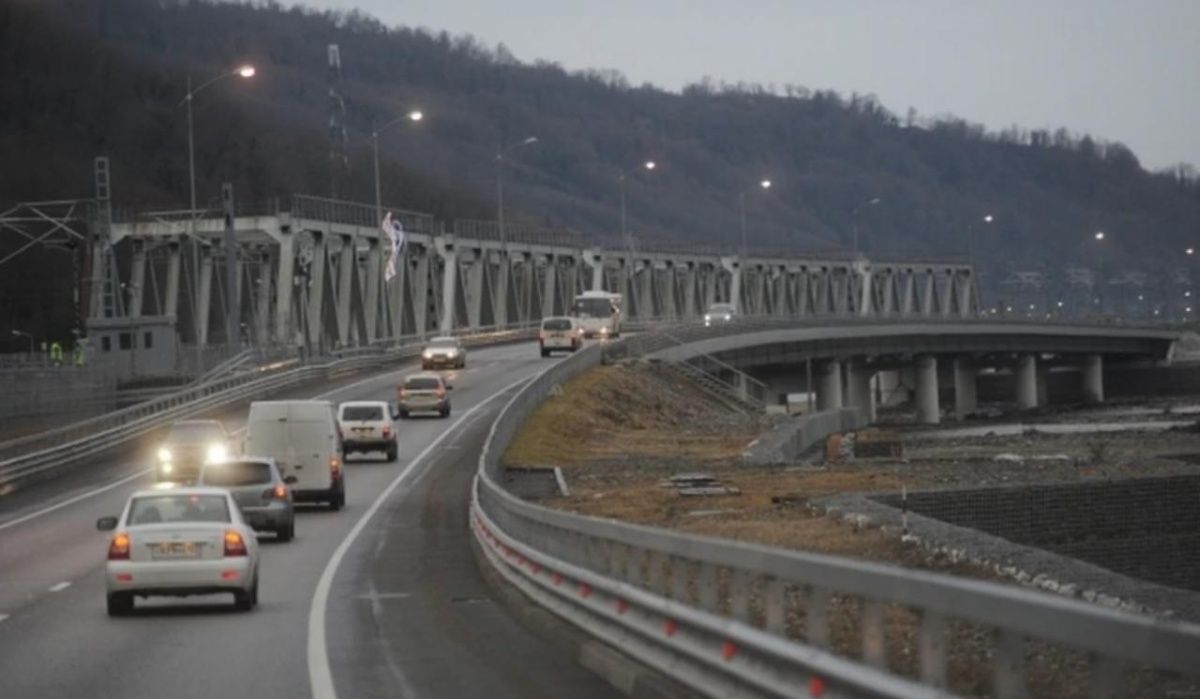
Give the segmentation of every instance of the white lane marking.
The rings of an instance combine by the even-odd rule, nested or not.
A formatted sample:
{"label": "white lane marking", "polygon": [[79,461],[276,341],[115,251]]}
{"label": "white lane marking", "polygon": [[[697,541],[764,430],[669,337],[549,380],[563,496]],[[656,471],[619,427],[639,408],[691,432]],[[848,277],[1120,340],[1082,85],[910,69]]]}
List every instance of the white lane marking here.
{"label": "white lane marking", "polygon": [[2,622],[7,619],[11,616],[7,614],[0,614],[0,622]]}
{"label": "white lane marking", "polygon": [[327,603],[333,580],[342,560],[368,522],[409,473],[429,455],[441,442],[454,433],[457,427],[486,405],[513,388],[535,378],[531,376],[511,383],[471,408],[454,422],[412,460],[388,485],[376,498],[350,531],[330,558],[319,580],[311,602],[308,621],[307,659],[313,699],[336,699],[337,694],[334,688],[326,643],[325,628],[325,615]]}
{"label": "white lane marking", "polygon": [[[141,477],[153,472],[153,467],[136,473],[53,505],[4,523],[0,524],[0,531],[44,515],[102,493]],[[315,400],[323,398],[341,391],[349,390],[364,384],[409,369],[401,369],[375,375],[340,388],[325,392],[313,398]],[[245,425],[230,434],[237,434],[246,430]]]}
{"label": "white lane marking", "polygon": [[48,588],[48,592],[59,592],[71,586],[72,582],[70,581],[64,581],[56,584]]}
{"label": "white lane marking", "polygon": [[138,472],[93,490],[89,491],[42,509],[4,523],[0,524],[0,530],[14,526],[92,497],[144,476],[153,472],[152,467]]}

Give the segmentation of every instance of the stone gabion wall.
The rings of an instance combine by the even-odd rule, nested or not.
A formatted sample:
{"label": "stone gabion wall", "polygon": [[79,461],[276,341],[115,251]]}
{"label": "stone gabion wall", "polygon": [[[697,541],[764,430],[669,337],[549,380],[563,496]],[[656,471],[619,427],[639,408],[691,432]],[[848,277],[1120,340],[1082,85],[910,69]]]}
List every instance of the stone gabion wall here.
{"label": "stone gabion wall", "polygon": [[1076,558],[1125,575],[1168,586],[1200,591],[1200,475],[1114,481],[909,493],[905,504],[896,494],[875,496],[875,501],[959,526],[979,530],[1006,540]]}

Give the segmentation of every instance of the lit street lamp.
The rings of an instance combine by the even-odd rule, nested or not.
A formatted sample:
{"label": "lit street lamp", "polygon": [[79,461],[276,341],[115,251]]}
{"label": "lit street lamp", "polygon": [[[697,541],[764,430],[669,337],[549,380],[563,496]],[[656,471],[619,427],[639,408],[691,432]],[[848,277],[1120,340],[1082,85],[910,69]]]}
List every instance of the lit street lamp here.
{"label": "lit street lamp", "polygon": [[[969,260],[974,261],[974,226],[975,220],[968,221],[967,238],[967,256]],[[986,214],[979,220],[985,224],[990,224],[994,222],[994,216],[990,214]]]}
{"label": "lit street lamp", "polygon": [[420,110],[413,110],[401,116],[397,117],[377,128],[372,133],[374,168],[375,197],[376,219],[377,223],[382,221],[381,188],[379,154],[379,138],[381,133],[392,126],[403,121],[420,122],[424,115]]}
{"label": "lit street lamp", "polygon": [[[739,193],[739,205],[741,238],[741,256],[743,259],[746,255],[747,245],[746,214],[745,207],[746,193],[744,190]],[[766,190],[770,189],[772,185],[772,180],[764,178],[760,181],[759,185],[761,189]]]}
{"label": "lit street lamp", "polygon": [[504,214],[503,190],[504,158],[508,153],[522,147],[537,143],[539,139],[535,136],[530,136],[520,142],[510,145],[506,148],[502,145],[498,147],[496,154],[497,164],[497,192],[498,222],[502,248],[507,248]]}
{"label": "lit street lamp", "polygon": [[1097,231],[1094,236],[1095,240],[1102,241],[1106,239],[1106,234],[1102,231]]}
{"label": "lit street lamp", "polygon": [[189,160],[189,178],[191,218],[193,222],[190,232],[194,235],[194,221],[196,209],[194,135],[194,125],[192,104],[197,94],[211,85],[227,77],[236,76],[246,79],[253,77],[256,73],[255,66],[245,64],[227,72],[217,75],[193,90],[190,74],[187,79],[187,94],[178,106],[187,106],[188,144]]}
{"label": "lit street lamp", "polygon": [[[618,176],[620,193],[621,235],[624,243],[632,254],[632,242],[627,231],[626,182],[626,171],[622,168]],[[643,168],[648,171],[652,171],[657,167],[657,163],[651,159],[643,163]]]}

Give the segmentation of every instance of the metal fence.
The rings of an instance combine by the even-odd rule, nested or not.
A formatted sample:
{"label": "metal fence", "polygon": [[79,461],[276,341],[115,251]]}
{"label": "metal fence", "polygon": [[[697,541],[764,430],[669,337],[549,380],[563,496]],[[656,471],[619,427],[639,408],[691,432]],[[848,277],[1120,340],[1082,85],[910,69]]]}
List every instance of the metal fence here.
{"label": "metal fence", "polygon": [[[356,349],[337,353],[316,363],[298,366],[290,364],[266,366],[190,386],[180,391],[100,416],[0,443],[0,488],[36,477],[77,463],[88,457],[146,434],[173,421],[200,414],[211,409],[263,396],[288,386],[310,381],[328,379],[350,372],[418,356],[426,336],[410,336],[389,345]],[[480,329],[460,335],[468,347],[530,338],[532,334],[527,323],[509,328]]]}
{"label": "metal fence", "polygon": [[[504,577],[544,607],[706,696],[867,696],[890,697],[945,696],[953,630],[968,626],[981,629],[992,696],[1024,697],[1034,672],[1026,661],[1045,651],[1083,654],[1086,658],[1083,683],[1092,696],[1119,696],[1126,692],[1125,666],[1200,677],[1200,626],[1118,612],[1064,597],[1014,587],[847,559],[696,536],[550,509],[515,497],[504,489],[502,455],[527,418],[563,383],[599,364],[604,350],[593,346],[542,373],[511,399],[494,424],[480,456],[469,522],[488,560]],[[911,619],[916,669],[914,680],[889,672],[888,650],[897,613]],[[856,652],[846,656],[836,654],[833,634],[848,605],[855,610]]]}

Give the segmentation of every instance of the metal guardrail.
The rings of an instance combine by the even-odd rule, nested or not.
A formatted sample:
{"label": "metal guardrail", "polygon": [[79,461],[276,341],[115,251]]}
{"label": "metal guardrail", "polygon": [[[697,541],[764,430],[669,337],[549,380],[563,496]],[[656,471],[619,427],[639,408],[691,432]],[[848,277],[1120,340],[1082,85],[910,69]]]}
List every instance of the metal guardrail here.
{"label": "metal guardrail", "polygon": [[[706,696],[827,696],[926,697],[947,695],[948,631],[966,624],[990,631],[992,695],[1003,697],[1026,696],[1026,652],[1044,645],[1087,654],[1092,696],[1121,696],[1123,664],[1200,678],[1200,626],[1126,613],[1038,591],[853,560],[704,537],[558,511],[521,500],[504,489],[502,455],[527,419],[559,385],[601,363],[603,349],[591,347],[547,370],[525,386],[504,406],[483,448],[472,496],[470,524],[488,560],[502,575],[539,604]],[[912,613],[919,682],[887,672],[888,611]],[[838,599],[857,603],[861,659],[842,658],[830,649]],[[797,636],[797,619],[803,619],[803,642]]]}
{"label": "metal guardrail", "polygon": [[[384,362],[394,362],[418,356],[426,336],[413,336],[403,344],[347,351],[326,362],[272,371],[246,372],[187,388],[172,394],[100,416],[47,431],[11,440],[0,445],[0,488],[74,463],[82,459],[141,436],[174,421],[202,413],[208,410],[270,393],[284,387],[316,379],[327,379]],[[528,323],[509,329],[478,330],[463,336],[465,346],[474,346],[508,341],[529,336]]]}

